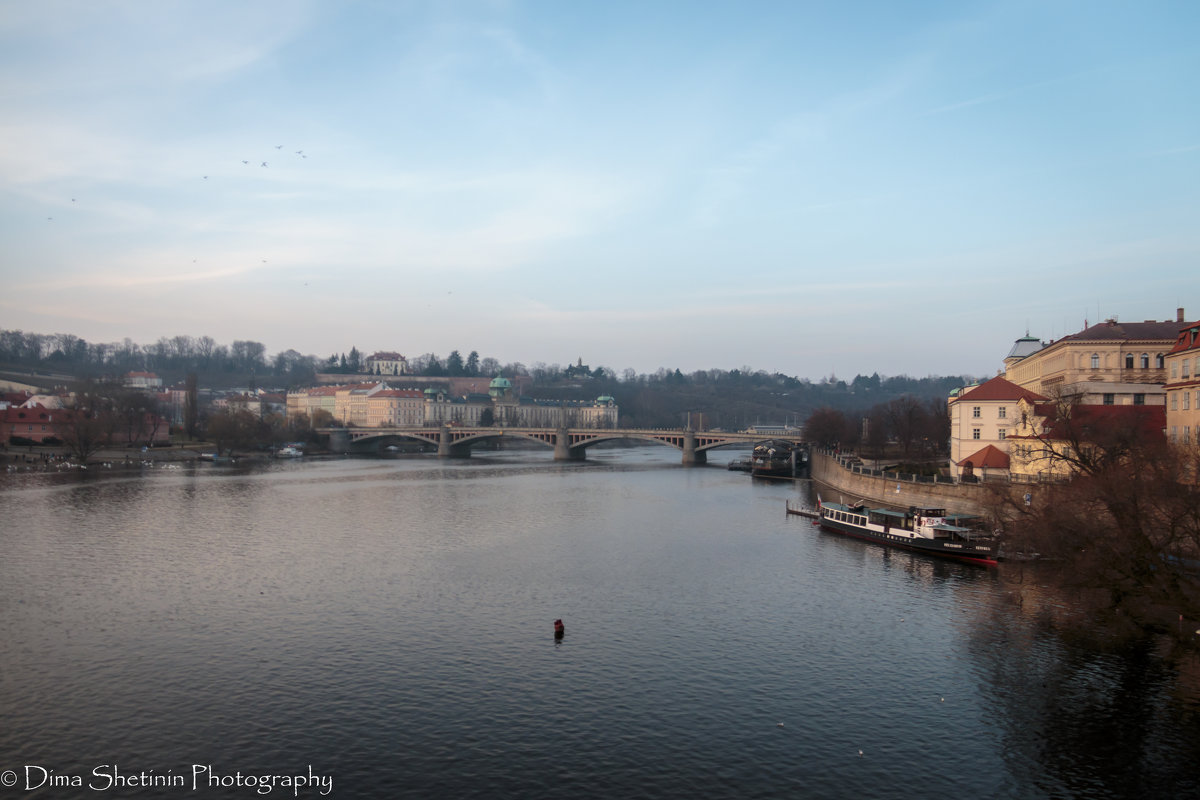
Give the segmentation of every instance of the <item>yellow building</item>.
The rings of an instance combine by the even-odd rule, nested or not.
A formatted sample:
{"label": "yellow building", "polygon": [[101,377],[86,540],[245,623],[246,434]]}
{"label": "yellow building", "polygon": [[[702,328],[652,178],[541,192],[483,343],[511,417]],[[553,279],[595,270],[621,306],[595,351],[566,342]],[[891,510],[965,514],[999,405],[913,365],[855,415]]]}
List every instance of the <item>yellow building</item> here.
{"label": "yellow building", "polygon": [[1100,446],[1113,431],[1135,431],[1138,439],[1145,442],[1162,441],[1162,431],[1165,418],[1163,406],[1088,405],[1060,400],[1056,402],[1038,402],[1022,399],[1018,404],[1013,431],[1008,438],[1011,478],[1016,481],[1064,480],[1076,471],[1075,463],[1081,454],[1094,453],[1093,447]]}
{"label": "yellow building", "polygon": [[955,479],[985,477],[992,471],[1004,473],[1007,468],[1008,438],[1017,421],[1018,403],[1024,400],[1035,403],[1044,402],[1046,398],[998,376],[976,387],[969,387],[949,399],[949,411],[951,427],[950,453],[950,471]]}
{"label": "yellow building", "polygon": [[422,425],[425,399],[422,391],[414,389],[385,389],[367,396],[367,427],[384,427]]}
{"label": "yellow building", "polygon": [[1042,343],[1029,336],[1018,339],[1005,362],[1005,377],[1014,384],[1047,397],[1074,398],[1086,404],[1107,405],[1161,405],[1165,404],[1166,356],[1174,344],[1183,318],[1183,308],[1177,309],[1177,321],[1125,323],[1110,319],[1050,343]]}
{"label": "yellow building", "polygon": [[1193,446],[1200,442],[1200,321],[1181,325],[1175,344],[1166,357],[1167,380],[1165,385],[1166,399],[1166,428],[1169,441],[1178,445]]}

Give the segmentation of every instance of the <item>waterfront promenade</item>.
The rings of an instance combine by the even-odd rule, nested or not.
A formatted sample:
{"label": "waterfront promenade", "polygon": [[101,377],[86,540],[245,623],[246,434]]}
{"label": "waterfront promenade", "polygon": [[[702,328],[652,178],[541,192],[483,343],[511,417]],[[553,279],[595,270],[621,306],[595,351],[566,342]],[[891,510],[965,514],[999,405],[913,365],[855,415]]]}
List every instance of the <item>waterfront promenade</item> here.
{"label": "waterfront promenade", "polygon": [[851,459],[815,450],[810,457],[812,478],[825,498],[841,502],[871,501],[893,507],[906,508],[910,506],[943,507],[955,513],[984,514],[997,491],[1012,493],[1024,501],[1027,494],[1029,503],[1036,503],[1044,488],[1041,484],[1026,484],[990,482],[984,483],[966,483],[943,479],[934,480],[928,477],[870,470],[852,464]]}

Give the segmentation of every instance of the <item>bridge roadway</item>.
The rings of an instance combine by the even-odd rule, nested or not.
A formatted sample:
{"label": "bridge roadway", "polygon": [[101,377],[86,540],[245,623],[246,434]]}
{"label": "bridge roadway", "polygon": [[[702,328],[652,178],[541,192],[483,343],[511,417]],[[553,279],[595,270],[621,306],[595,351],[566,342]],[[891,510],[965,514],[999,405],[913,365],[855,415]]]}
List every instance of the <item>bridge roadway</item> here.
{"label": "bridge roadway", "polygon": [[587,448],[600,443],[621,440],[639,440],[659,443],[681,450],[683,465],[702,464],[707,462],[707,451],[719,447],[763,441],[769,437],[756,433],[695,431],[686,429],[625,429],[494,427],[443,426],[439,427],[406,426],[400,427],[350,428],[321,428],[316,432],[329,436],[331,450],[347,452],[380,451],[388,444],[396,440],[414,440],[436,446],[438,457],[469,457],[473,446],[482,442],[523,439],[554,447],[554,460],[585,460]]}

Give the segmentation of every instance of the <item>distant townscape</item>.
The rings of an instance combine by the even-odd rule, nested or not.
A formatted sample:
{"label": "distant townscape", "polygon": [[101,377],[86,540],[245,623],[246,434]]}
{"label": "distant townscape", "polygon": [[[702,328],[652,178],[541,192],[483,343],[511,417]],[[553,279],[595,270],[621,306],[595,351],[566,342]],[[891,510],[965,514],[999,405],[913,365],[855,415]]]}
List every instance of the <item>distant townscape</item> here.
{"label": "distant townscape", "polygon": [[[429,353],[411,361],[395,350],[318,359],[289,350],[268,360],[260,343],[240,341],[226,348],[207,338],[176,337],[143,349],[127,340],[120,345],[92,345],[72,336],[46,336],[1,330],[0,435],[5,446],[62,445],[83,454],[102,446],[158,446],[202,437],[244,447],[256,441],[312,440],[317,429],[444,426],[611,428],[656,427],[761,431],[765,435],[802,435],[813,443],[848,450],[889,451],[904,461],[941,460],[940,474],[958,482],[1063,480],[1092,443],[1117,434],[1188,447],[1200,437],[1200,322],[1187,322],[1182,307],[1170,321],[1127,322],[1109,318],[1058,340],[1043,341],[1027,334],[1015,340],[997,375],[987,380],[860,376],[849,382],[832,377],[817,382],[748,370],[616,374],[578,362],[565,366],[507,364],[454,351],[445,361]],[[136,363],[140,368],[113,374],[107,369]],[[245,384],[216,388],[221,379]]]}

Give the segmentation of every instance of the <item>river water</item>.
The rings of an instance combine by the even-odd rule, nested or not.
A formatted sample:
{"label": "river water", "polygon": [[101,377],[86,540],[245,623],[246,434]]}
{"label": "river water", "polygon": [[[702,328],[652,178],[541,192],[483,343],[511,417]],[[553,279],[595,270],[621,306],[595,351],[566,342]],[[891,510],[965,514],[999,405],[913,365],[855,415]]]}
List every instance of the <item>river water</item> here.
{"label": "river water", "polygon": [[[1034,609],[1059,602],[1028,585],[1018,603],[1002,571],[939,561],[825,533],[784,509],[805,487],[757,482],[720,464],[686,469],[667,447],[592,451],[586,464],[555,464],[547,451],[477,454],[472,459],[304,460],[242,468],[205,464],[124,474],[0,474],[0,772],[0,797],[144,797],[731,798],[1111,798],[1200,796],[1200,661],[1172,656],[1155,640],[1113,643],[1055,633]],[[566,637],[552,636],[556,618],[565,620]]]}

